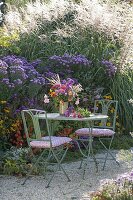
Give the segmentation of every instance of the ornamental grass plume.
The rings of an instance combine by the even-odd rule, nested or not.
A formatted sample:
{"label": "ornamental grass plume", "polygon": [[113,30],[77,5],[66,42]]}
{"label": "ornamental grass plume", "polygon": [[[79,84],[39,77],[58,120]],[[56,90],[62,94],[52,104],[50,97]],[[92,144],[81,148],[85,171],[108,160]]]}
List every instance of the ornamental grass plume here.
{"label": "ornamental grass plume", "polygon": [[[50,37],[49,34],[54,35],[65,38],[70,37],[79,30],[84,30],[89,27],[90,27],[99,32],[104,33],[108,36],[112,38],[112,40],[119,40],[123,45],[121,53],[121,62],[118,68],[123,68],[124,64],[131,63],[132,54],[133,56],[132,45],[133,41],[132,34],[133,29],[132,28],[133,24],[132,17],[133,9],[131,5],[125,2],[115,3],[109,1],[105,2],[100,1],[96,0],[82,0],[77,4],[72,1],[64,0],[53,0],[46,2],[37,0],[32,2],[29,2],[23,7],[18,8],[14,6],[9,6],[9,10],[5,17],[5,21],[7,26],[10,31],[14,30],[19,30],[20,33],[27,33],[29,34],[37,30],[38,38],[41,42],[46,41]],[[43,34],[38,32],[44,25],[48,32]],[[52,28],[55,27],[55,29]]]}
{"label": "ornamental grass plume", "polygon": [[108,34],[115,34],[115,36],[120,38],[125,32],[125,28],[129,28],[131,31],[131,26],[129,27],[132,17],[132,8],[129,4],[123,3],[119,4],[107,3],[101,3],[97,0],[83,0],[78,4],[71,1],[61,0],[60,1],[56,0],[52,0],[49,2],[43,2],[36,0],[37,1],[27,3],[24,8],[19,9],[14,6],[10,6],[8,12],[6,16],[6,23],[11,29],[15,29],[19,28],[20,32],[33,30],[40,27],[40,23],[38,23],[39,18],[43,22],[51,22],[63,17],[70,11],[75,13],[74,21],[77,26],[82,28],[86,28],[88,26],[92,26],[98,30],[103,31]]}

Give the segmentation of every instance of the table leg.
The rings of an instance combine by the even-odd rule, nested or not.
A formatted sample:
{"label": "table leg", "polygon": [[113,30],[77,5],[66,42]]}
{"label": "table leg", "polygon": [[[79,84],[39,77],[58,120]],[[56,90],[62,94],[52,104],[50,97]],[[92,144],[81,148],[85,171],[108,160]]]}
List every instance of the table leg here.
{"label": "table leg", "polygon": [[89,121],[91,122],[88,122],[88,126],[90,130],[90,134],[88,143],[87,152],[87,157],[84,165],[83,178],[84,179],[86,169],[89,162],[89,158],[92,157],[94,161],[96,169],[96,172],[98,172],[98,164],[95,157],[93,149],[93,140],[92,133],[93,125],[93,121]]}

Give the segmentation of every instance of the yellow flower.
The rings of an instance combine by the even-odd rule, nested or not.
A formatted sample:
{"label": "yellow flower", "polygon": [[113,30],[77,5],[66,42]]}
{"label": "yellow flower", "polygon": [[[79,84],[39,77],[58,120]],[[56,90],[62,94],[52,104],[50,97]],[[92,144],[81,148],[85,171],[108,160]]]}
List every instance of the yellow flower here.
{"label": "yellow flower", "polygon": [[0,120],[0,125],[3,124],[4,121],[2,120]]}
{"label": "yellow flower", "polygon": [[7,101],[0,101],[1,104],[6,104]]}
{"label": "yellow flower", "polygon": [[14,123],[13,125],[12,123],[12,127],[16,128],[17,126],[18,125]]}
{"label": "yellow flower", "polygon": [[109,126],[110,128],[111,124],[110,122],[109,122],[107,122],[107,126]]}
{"label": "yellow flower", "polygon": [[5,114],[6,113],[9,113],[11,111],[8,109],[4,109]]}
{"label": "yellow flower", "polygon": [[104,96],[104,99],[111,100],[112,98],[109,94],[108,96]]}
{"label": "yellow flower", "polygon": [[119,127],[120,127],[120,125],[117,121],[116,123],[116,126]]}
{"label": "yellow flower", "polygon": [[113,113],[114,113],[115,109],[113,108],[111,108],[110,112]]}
{"label": "yellow flower", "polygon": [[12,131],[17,131],[12,127],[9,129]]}

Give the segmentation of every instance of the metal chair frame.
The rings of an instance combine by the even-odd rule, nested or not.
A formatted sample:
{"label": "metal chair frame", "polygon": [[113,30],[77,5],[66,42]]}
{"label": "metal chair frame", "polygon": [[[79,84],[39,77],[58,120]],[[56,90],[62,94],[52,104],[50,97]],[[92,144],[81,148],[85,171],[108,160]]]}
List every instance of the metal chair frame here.
{"label": "metal chair frame", "polygon": [[[107,120],[109,119],[104,119],[100,120],[101,122],[101,126],[95,126],[93,123],[92,125],[89,129],[89,134],[91,135],[87,138],[89,139],[83,139],[80,138],[76,141],[80,141],[84,146],[86,150],[87,154],[86,158],[87,158],[88,161],[90,159],[88,158],[92,155],[93,160],[90,161],[95,162],[96,167],[96,171],[98,171],[98,161],[96,160],[102,160],[104,159],[103,163],[103,167],[102,169],[104,170],[107,160],[111,160],[108,157],[110,154],[112,160],[116,160],[115,161],[119,166],[119,163],[110,151],[113,139],[114,139],[114,135],[110,136],[92,136],[93,128],[98,128],[105,129],[105,128],[113,130],[115,132],[116,117],[117,113],[118,105],[118,101],[114,100],[95,100],[94,105],[94,114],[98,114],[97,111],[97,104],[100,104],[102,111],[101,109],[102,114],[107,115],[108,115],[108,112],[111,105],[115,106],[114,107],[113,119],[111,127],[107,126]],[[94,138],[98,138],[98,139],[100,143],[104,148],[106,151],[106,153],[105,158],[97,158],[94,156],[93,149],[93,144]],[[110,142],[108,147],[104,144],[103,140],[105,140],[106,139],[110,139]],[[83,163],[83,159],[82,158],[79,169],[80,168],[81,168]],[[83,178],[84,178],[86,166],[84,168]],[[78,142],[79,151],[81,148]],[[87,142],[92,146],[88,146]],[[91,139],[91,144],[90,141],[90,137]],[[84,164],[87,165],[87,162]],[[85,157],[84,154],[83,156]],[[89,140],[89,143],[88,141]]]}
{"label": "metal chair frame", "polygon": [[[51,134],[51,130],[48,122],[47,115],[46,111],[39,110],[35,109],[30,109],[26,110],[22,110],[21,112],[24,128],[26,134],[27,142],[29,147],[32,152],[33,156],[33,160],[36,160],[33,165],[32,168],[27,175],[27,176],[22,184],[23,186],[33,171],[34,167],[35,167],[39,164],[43,163],[44,165],[44,175],[46,175],[46,172],[49,165],[55,164],[56,166],[46,186],[46,188],[49,187],[50,184],[56,173],[58,169],[62,170],[68,181],[70,181],[70,179],[64,169],[61,164],[66,155],[68,148],[69,147],[64,147],[64,145],[63,145],[56,147],[52,147]],[[33,153],[32,148],[30,144],[31,141],[46,141],[50,143],[50,147],[48,148],[42,148],[42,151],[37,159],[35,157]],[[41,114],[45,114],[46,128],[49,137],[49,141],[48,139],[46,140],[43,138],[42,137],[40,125],[38,115]],[[32,120],[35,137],[34,139],[29,136],[28,128],[26,118],[26,114],[30,116],[31,120]],[[55,162],[51,162],[54,158]]]}
{"label": "metal chair frame", "polygon": [[[94,128],[98,128],[105,129],[105,128],[110,129],[115,132],[116,120],[117,113],[118,107],[118,101],[114,100],[95,100],[94,105],[94,112],[96,115],[97,111],[97,104],[100,104],[102,108],[102,114],[108,115],[110,113],[108,113],[111,106],[113,106],[114,107],[113,118],[111,126],[107,126],[107,121],[108,119],[101,120],[101,124],[100,128],[99,126],[94,126]],[[110,159],[113,160],[119,165],[119,163],[110,151],[111,147],[114,137],[114,135],[110,136],[99,136],[101,137],[96,136],[94,137],[98,138],[98,139],[100,143],[104,148],[106,151],[106,155],[104,161],[103,167],[102,169],[104,170],[107,160],[111,160],[108,158],[109,154],[112,158]],[[108,147],[104,144],[103,140],[109,140],[110,138],[110,142]],[[98,159],[102,159],[104,158],[100,158]]]}

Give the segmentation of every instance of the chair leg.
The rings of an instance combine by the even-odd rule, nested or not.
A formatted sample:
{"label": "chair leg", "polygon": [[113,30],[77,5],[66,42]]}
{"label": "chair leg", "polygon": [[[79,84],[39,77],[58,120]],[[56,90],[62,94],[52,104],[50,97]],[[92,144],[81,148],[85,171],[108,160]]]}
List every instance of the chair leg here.
{"label": "chair leg", "polygon": [[78,169],[81,169],[82,167],[83,161],[83,157],[80,162],[80,165]]}
{"label": "chair leg", "polygon": [[53,173],[46,186],[46,188],[48,188],[51,182],[55,175],[55,173],[58,169],[58,164],[57,166]]}
{"label": "chair leg", "polygon": [[44,178],[46,175],[47,167],[49,163],[49,159],[50,160],[52,156],[51,152],[50,150],[47,158],[45,161],[45,163],[44,167],[45,173],[43,174]]}
{"label": "chair leg", "polygon": [[93,147],[92,145],[91,150],[92,151],[91,154],[92,156],[95,164],[96,170],[96,174],[98,171],[98,163],[95,156],[94,157]]}
{"label": "chair leg", "polygon": [[53,151],[53,155],[58,164],[58,166],[61,170],[62,169],[63,172],[66,177],[67,177],[68,181],[70,181],[70,178],[69,177],[62,166],[61,163],[65,157],[65,156],[67,152],[68,148],[67,147],[61,159],[59,160],[55,153],[54,152],[53,150],[52,153]]}
{"label": "chair leg", "polygon": [[102,142],[100,138],[99,139],[100,142],[105,149],[107,153],[106,154],[106,155],[103,166],[102,170],[106,169],[105,168],[105,167],[107,160],[109,154],[112,158],[117,164],[118,165],[120,166],[119,162],[117,161],[115,157],[114,157],[110,151],[112,143],[114,137],[112,137],[108,148],[107,148],[103,142]]}

